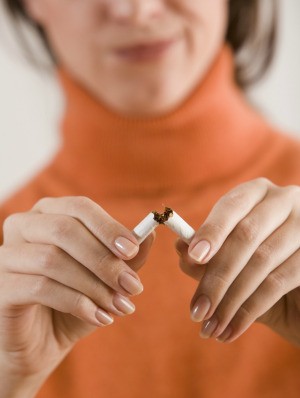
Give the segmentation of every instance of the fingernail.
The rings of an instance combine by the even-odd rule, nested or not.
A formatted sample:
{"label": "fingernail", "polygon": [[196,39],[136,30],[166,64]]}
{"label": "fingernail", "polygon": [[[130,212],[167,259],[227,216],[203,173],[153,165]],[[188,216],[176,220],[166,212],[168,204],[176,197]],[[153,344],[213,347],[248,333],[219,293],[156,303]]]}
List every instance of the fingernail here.
{"label": "fingernail", "polygon": [[123,296],[118,293],[117,292],[114,296],[113,300],[113,304],[117,310],[123,313],[124,314],[131,314],[135,311],[135,307],[133,303],[124,296]]}
{"label": "fingernail", "polygon": [[218,324],[218,322],[217,318],[213,316],[212,318],[204,323],[201,330],[200,334],[202,338],[210,338],[214,332],[217,328]]}
{"label": "fingernail", "polygon": [[115,321],[114,320],[108,313],[103,310],[99,308],[98,308],[95,314],[97,321],[98,321],[104,326],[106,326],[111,324]]}
{"label": "fingernail", "polygon": [[141,282],[133,276],[127,272],[124,272],[120,274],[119,279],[119,283],[121,287],[125,289],[128,293],[132,295],[136,295],[140,294],[143,290],[143,286]]}
{"label": "fingernail", "polygon": [[191,319],[195,322],[201,322],[205,317],[209,310],[211,306],[211,302],[210,301],[206,295],[203,295],[199,296],[193,307],[193,308],[191,312]]}
{"label": "fingernail", "polygon": [[189,252],[190,257],[197,262],[200,263],[203,261],[208,254],[211,248],[211,246],[209,242],[204,240],[199,242],[198,242],[194,248]]}
{"label": "fingernail", "polygon": [[231,335],[233,331],[232,327],[229,324],[225,330],[220,336],[218,336],[216,340],[220,342],[225,342]]}
{"label": "fingernail", "polygon": [[128,239],[123,237],[118,237],[114,242],[117,249],[120,253],[128,257],[132,257],[133,256],[137,253],[139,249],[137,245],[132,242]]}

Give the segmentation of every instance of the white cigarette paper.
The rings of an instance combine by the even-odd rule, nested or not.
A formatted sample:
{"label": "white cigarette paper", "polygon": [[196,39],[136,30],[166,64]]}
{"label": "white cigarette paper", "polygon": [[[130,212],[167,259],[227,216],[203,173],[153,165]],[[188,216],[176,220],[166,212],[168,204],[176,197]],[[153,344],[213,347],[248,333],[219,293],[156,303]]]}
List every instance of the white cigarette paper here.
{"label": "white cigarette paper", "polygon": [[154,220],[154,215],[153,213],[149,213],[132,231],[136,238],[139,244],[141,244],[155,229],[159,224],[159,223]]}
{"label": "white cigarette paper", "polygon": [[152,212],[147,215],[133,230],[133,232],[140,245],[160,224],[160,223],[165,225],[178,235],[178,236],[188,244],[190,243],[195,234],[195,230],[173,210],[169,209],[171,213],[166,221],[158,223],[155,219],[155,214]]}
{"label": "white cigarette paper", "polygon": [[173,210],[173,214],[164,224],[177,234],[178,236],[188,244],[190,243],[195,234],[195,230],[183,219],[174,211]]}

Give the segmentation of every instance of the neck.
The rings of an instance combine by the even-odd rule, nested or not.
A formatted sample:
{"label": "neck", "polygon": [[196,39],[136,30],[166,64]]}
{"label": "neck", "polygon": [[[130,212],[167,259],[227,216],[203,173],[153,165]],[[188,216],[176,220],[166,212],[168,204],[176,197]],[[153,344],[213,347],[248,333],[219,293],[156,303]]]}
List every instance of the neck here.
{"label": "neck", "polygon": [[213,66],[204,79],[189,98],[177,109],[160,117],[152,118],[138,118],[121,116],[108,109],[87,92],[67,74],[63,71],[59,72],[66,94],[66,112],[63,123],[64,144],[62,151],[64,159],[68,159],[68,167],[71,171],[75,167],[81,171],[77,176],[78,180],[87,187],[97,186],[98,193],[108,193],[122,195],[159,195],[163,198],[171,192],[198,187],[212,180],[223,178],[236,172],[253,161],[258,149],[265,144],[266,136],[266,127],[263,121],[252,111],[234,81],[233,72],[234,68],[233,57],[230,49],[225,47],[217,58]]}

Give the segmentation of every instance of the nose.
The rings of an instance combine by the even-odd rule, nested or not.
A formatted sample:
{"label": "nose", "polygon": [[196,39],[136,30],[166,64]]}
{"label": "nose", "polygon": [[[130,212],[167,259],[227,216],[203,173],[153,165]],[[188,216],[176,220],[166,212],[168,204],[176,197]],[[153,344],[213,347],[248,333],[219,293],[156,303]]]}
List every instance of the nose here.
{"label": "nose", "polygon": [[116,22],[125,24],[130,23],[145,24],[150,20],[159,18],[163,12],[164,4],[164,0],[110,0],[106,1],[107,13],[110,19]]}

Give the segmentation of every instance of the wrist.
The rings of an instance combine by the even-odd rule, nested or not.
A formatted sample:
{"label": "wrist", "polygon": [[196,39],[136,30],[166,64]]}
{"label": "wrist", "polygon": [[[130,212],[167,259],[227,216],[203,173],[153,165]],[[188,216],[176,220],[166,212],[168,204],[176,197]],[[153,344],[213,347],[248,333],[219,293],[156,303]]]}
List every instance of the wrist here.
{"label": "wrist", "polygon": [[16,374],[12,371],[9,370],[9,366],[6,366],[0,363],[0,372],[1,376],[0,391],[0,398],[34,398],[41,387],[48,377],[48,373],[28,375],[22,375]]}
{"label": "wrist", "polygon": [[34,398],[44,382],[46,378],[42,378],[34,376],[23,378],[6,377],[4,376],[2,380],[2,374],[1,377],[0,394],[1,398]]}

